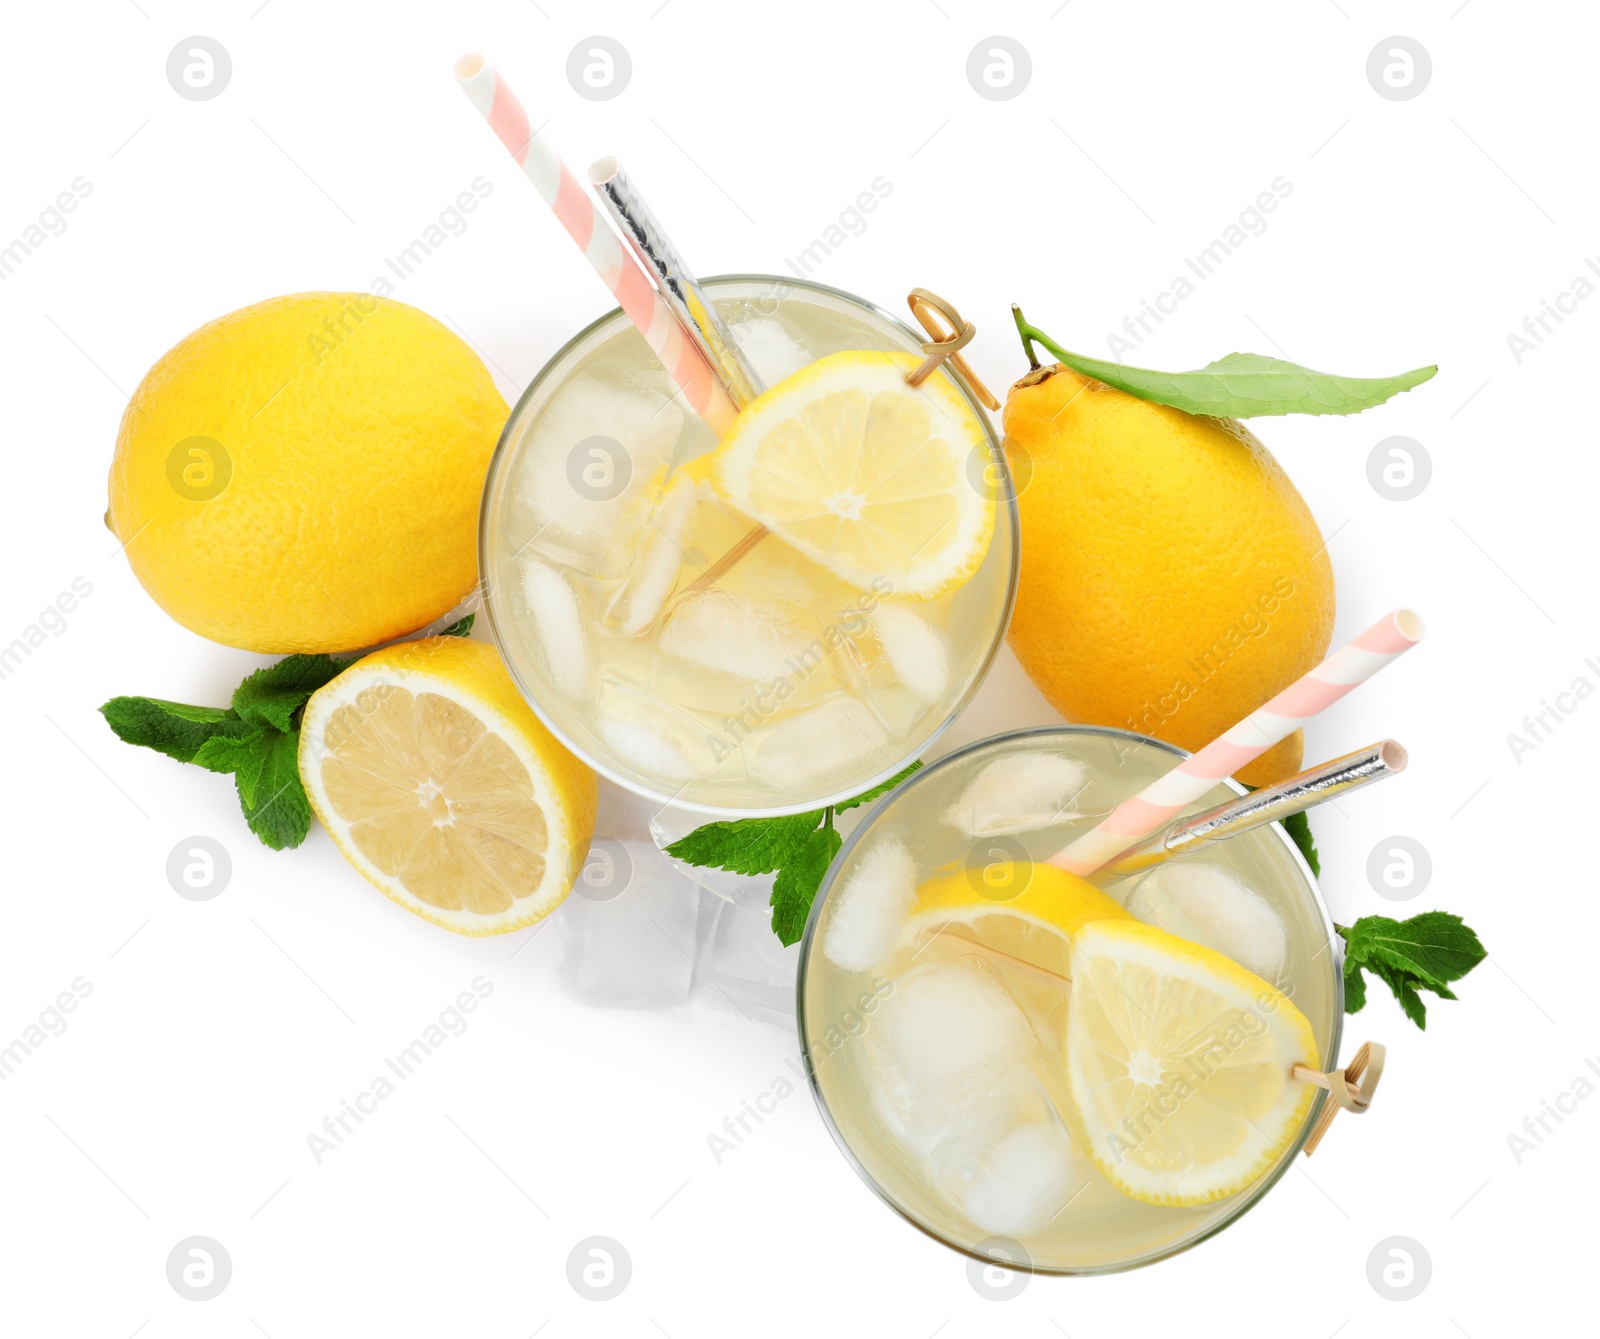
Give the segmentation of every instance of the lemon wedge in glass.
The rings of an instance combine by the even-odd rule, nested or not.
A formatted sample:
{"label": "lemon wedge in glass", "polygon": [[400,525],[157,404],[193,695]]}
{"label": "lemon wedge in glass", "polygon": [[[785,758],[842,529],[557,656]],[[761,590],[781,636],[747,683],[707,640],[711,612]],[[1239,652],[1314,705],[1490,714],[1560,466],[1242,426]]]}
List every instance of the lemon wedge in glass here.
{"label": "lemon wedge in glass", "polygon": [[995,503],[986,481],[990,455],[988,438],[976,412],[948,379],[936,374],[914,388],[905,379],[920,360],[902,352],[846,351],[819,359],[766,392],[743,410],[711,458],[710,479],[724,501],[859,590],[875,590],[886,598],[931,599],[965,582],[981,564],[993,534]]}
{"label": "lemon wedge in glass", "polygon": [[1221,954],[1131,919],[1094,921],[1074,934],[1065,1050],[1068,1084],[1086,1150],[1100,1170],[1125,1194],[1147,1203],[1182,1207],[1209,1203],[1243,1190],[1271,1167],[1293,1143],[1304,1122],[1316,1089],[1290,1075],[1297,1062],[1318,1068],[1315,1040],[1308,1020],[1283,993]]}

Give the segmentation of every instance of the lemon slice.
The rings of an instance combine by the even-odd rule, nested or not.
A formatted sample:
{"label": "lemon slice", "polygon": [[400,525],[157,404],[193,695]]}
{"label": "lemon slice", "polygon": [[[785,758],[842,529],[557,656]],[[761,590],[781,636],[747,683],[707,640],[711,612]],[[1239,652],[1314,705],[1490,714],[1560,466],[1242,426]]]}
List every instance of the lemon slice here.
{"label": "lemon slice", "polygon": [[1075,936],[1066,1036],[1067,1079],[1086,1147],[1097,1166],[1123,1193],[1146,1203],[1179,1206],[1206,1204],[1242,1190],[1268,1169],[1291,1144],[1306,1117],[1315,1089],[1290,1076],[1296,1062],[1316,1067],[1316,1043],[1306,1017],[1278,990],[1219,953],[1131,919],[1086,924]]}
{"label": "lemon slice", "polygon": [[765,393],[742,411],[711,459],[711,481],[723,499],[856,588],[904,598],[929,599],[966,581],[983,561],[993,533],[994,501],[982,486],[983,470],[968,470],[975,454],[988,466],[988,439],[975,412],[946,377],[936,375],[914,388],[904,378],[920,361],[909,353],[841,352],[816,361]]}
{"label": "lemon slice", "polygon": [[298,767],[313,808],[347,860],[369,881],[406,909],[452,931],[473,935],[503,934],[540,920],[566,897],[586,858],[597,806],[597,778],[557,742],[524,704],[493,646],[456,637],[436,637],[386,648],[360,660],[312,695],[303,714]]}
{"label": "lemon slice", "polygon": [[1073,938],[1084,924],[1105,919],[1129,919],[1128,914],[1106,894],[1082,878],[1050,865],[1021,865],[999,861],[970,874],[965,868],[933,878],[919,889],[916,904],[902,931],[902,943],[914,946],[930,936],[953,928],[959,935],[1063,977],[1070,976]]}

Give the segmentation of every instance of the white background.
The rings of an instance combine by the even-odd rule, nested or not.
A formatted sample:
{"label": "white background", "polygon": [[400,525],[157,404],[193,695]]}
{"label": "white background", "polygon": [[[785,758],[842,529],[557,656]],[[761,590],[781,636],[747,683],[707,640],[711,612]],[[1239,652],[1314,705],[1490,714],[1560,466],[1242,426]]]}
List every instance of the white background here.
{"label": "white background", "polygon": [[[82,576],[94,592],[1,687],[8,860],[0,950],[0,1041],[16,1036],[78,976],[93,986],[68,1023],[0,1083],[0,1249],[7,1333],[100,1336],[899,1334],[1511,1335],[1559,1314],[1575,1333],[1594,1326],[1592,1221],[1600,1099],[1585,1100],[1519,1165],[1506,1139],[1597,1055],[1592,757],[1600,711],[1592,697],[1519,763],[1506,736],[1600,657],[1592,590],[1596,434],[1584,387],[1600,347],[1600,302],[1584,303],[1518,364],[1505,336],[1571,284],[1600,243],[1593,161],[1595,14],[1590,8],[1479,0],[1128,4],[997,1],[346,4],[105,2],[6,7],[0,97],[7,133],[0,238],[14,237],[78,175],[94,190],[0,288],[7,513],[0,643]],[[705,1137],[786,1069],[794,1033],[696,1000],[660,1012],[587,1008],[560,988],[561,934],[469,942],[409,916],[354,876],[319,828],[298,852],[271,853],[247,835],[227,781],[115,741],[94,708],[118,692],[218,703],[260,658],[206,643],[170,622],[141,591],[102,525],[106,472],[125,398],[161,352],[205,320],[273,293],[361,288],[480,173],[495,193],[395,294],[450,323],[481,350],[510,400],[566,338],[610,303],[449,77],[456,54],[486,49],[572,164],[618,153],[701,271],[777,271],[880,175],[894,192],[815,277],[897,308],[915,284],[949,295],[980,327],[972,361],[1000,389],[1024,369],[1006,305],[1089,354],[1281,175],[1294,192],[1131,360],[1179,369],[1243,348],[1359,375],[1439,362],[1437,380],[1371,414],[1258,422],[1328,535],[1339,587],[1338,643],[1401,601],[1427,615],[1429,640],[1310,731],[1308,758],[1326,757],[1392,733],[1413,751],[1407,776],[1314,818],[1335,917],[1396,910],[1366,882],[1367,854],[1387,835],[1411,835],[1432,853],[1432,885],[1400,914],[1436,906],[1464,913],[1492,954],[1419,1034],[1378,990],[1349,1033],[1389,1043],[1389,1074],[1372,1115],[1340,1120],[1324,1148],[1224,1235],[1153,1269],[1099,1280],[1034,1280],[1011,1302],[980,1297],[961,1258],[905,1227],[856,1180],[802,1090],[718,1166]],[[305,1137],[478,975],[495,986],[470,1025],[320,1166]],[[164,875],[169,850],[192,834],[214,835],[232,852],[233,881],[213,902],[180,900]],[[186,102],[166,82],[167,53],[190,34],[213,36],[232,54],[232,83],[214,101]],[[595,1233],[624,1242],[634,1275],[615,1301],[586,1302],[566,1282],[568,1251]],[[624,43],[634,71],[621,97],[591,103],[566,82],[567,52],[594,32]],[[225,1243],[234,1276],[215,1301],[181,1299],[164,1274],[169,1249],[194,1233]],[[1006,656],[957,738],[1053,718]],[[1426,445],[1434,477],[1415,501],[1389,502],[1368,483],[1368,452],[1396,433]],[[1011,101],[984,100],[966,80],[967,53],[995,32],[1027,47],[1032,82]],[[1365,77],[1368,52],[1397,33],[1431,53],[1432,82],[1409,102],[1381,98]],[[1433,1279],[1414,1301],[1389,1301],[1368,1284],[1368,1253],[1397,1233],[1425,1245]]]}

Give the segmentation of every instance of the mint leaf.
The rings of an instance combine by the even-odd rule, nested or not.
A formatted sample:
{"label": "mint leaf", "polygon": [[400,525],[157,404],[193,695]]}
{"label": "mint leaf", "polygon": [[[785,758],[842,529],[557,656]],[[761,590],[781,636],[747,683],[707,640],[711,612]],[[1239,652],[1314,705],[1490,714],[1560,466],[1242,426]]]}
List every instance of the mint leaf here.
{"label": "mint leaf", "polygon": [[281,732],[264,729],[235,739],[215,737],[207,741],[195,755],[193,762],[214,772],[234,774],[237,788],[246,808],[255,803],[256,787],[265,758],[271,747],[271,737]]}
{"label": "mint leaf", "polygon": [[910,765],[885,781],[863,793],[835,805],[835,812],[843,812],[874,800],[889,792],[922,766],[921,760],[914,760]]}
{"label": "mint leaf", "polygon": [[678,841],[664,848],[667,854],[690,864],[723,869],[748,876],[775,871],[796,856],[810,834],[818,828],[825,811],[818,810],[780,817],[743,819],[710,823],[697,828]]}
{"label": "mint leaf", "polygon": [[1436,374],[1437,366],[1422,367],[1390,377],[1354,378],[1322,373],[1282,359],[1251,353],[1232,353],[1196,371],[1172,373],[1134,367],[1071,353],[1025,322],[1019,309],[1013,311],[1026,348],[1032,340],[1044,346],[1062,363],[1081,374],[1147,401],[1206,416],[1241,418],[1292,414],[1352,414],[1380,405],[1393,396],[1426,382]]}
{"label": "mint leaf", "polygon": [[1366,1004],[1366,984],[1365,975],[1353,959],[1347,959],[1344,966],[1345,1012],[1351,1014],[1359,1012]]}
{"label": "mint leaf", "polygon": [[785,946],[797,943],[803,933],[812,903],[830,864],[842,845],[842,836],[829,824],[808,834],[798,850],[786,861],[775,880],[771,896],[773,930]]}
{"label": "mint leaf", "polygon": [[1310,827],[1308,816],[1305,811],[1299,811],[1282,820],[1282,826],[1297,846],[1314,876],[1320,877],[1321,873],[1320,859]]}
{"label": "mint leaf", "polygon": [[293,655],[249,675],[238,685],[229,708],[198,707],[141,697],[115,697],[99,708],[114,732],[126,742],[158,750],[178,760],[233,775],[242,810],[252,831],[273,850],[299,846],[309,832],[311,809],[298,773],[298,716],[310,694],[338,675],[351,662],[320,655]]}
{"label": "mint leaf", "polygon": [[266,725],[285,732],[295,729],[294,716],[314,691],[333,679],[352,662],[337,660],[325,654],[296,654],[255,672],[244,679],[235,690],[232,701],[233,710],[243,719],[255,725]]}
{"label": "mint leaf", "polygon": [[252,728],[229,709],[198,707],[145,697],[125,696],[111,699],[99,708],[110,727],[124,742],[156,750],[182,762],[192,761],[199,748],[210,738],[220,735],[240,735],[249,733]]}
{"label": "mint leaf", "polygon": [[1418,993],[1416,979],[1381,962],[1372,962],[1367,965],[1390,989],[1400,1004],[1404,1013],[1419,1029],[1426,1030],[1426,1008]]}
{"label": "mint leaf", "polygon": [[1367,921],[1363,937],[1369,953],[1379,955],[1394,966],[1433,983],[1441,984],[1459,979],[1485,958],[1486,952],[1476,934],[1457,915],[1436,911],[1421,914],[1401,923],[1381,917],[1365,918],[1356,924],[1359,931]]}
{"label": "mint leaf", "polygon": [[260,743],[260,768],[254,778],[251,797],[246,797],[244,784],[236,773],[236,784],[248,824],[264,844],[275,850],[297,847],[305,840],[310,828],[311,808],[299,776],[297,761],[298,739],[296,734],[267,732]]}
{"label": "mint leaf", "polygon": [[442,630],[438,635],[464,637],[468,636],[473,626],[475,619],[475,613],[468,613],[463,617]]}
{"label": "mint leaf", "polygon": [[1448,1001],[1458,998],[1447,984],[1466,975],[1488,955],[1477,935],[1457,915],[1433,910],[1402,921],[1379,915],[1360,918],[1352,925],[1335,927],[1346,942],[1346,1012],[1356,1012],[1365,1004],[1365,982],[1362,971],[1370,971],[1388,986],[1409,1018],[1420,1028],[1426,1027],[1426,1009],[1420,993],[1426,991]]}

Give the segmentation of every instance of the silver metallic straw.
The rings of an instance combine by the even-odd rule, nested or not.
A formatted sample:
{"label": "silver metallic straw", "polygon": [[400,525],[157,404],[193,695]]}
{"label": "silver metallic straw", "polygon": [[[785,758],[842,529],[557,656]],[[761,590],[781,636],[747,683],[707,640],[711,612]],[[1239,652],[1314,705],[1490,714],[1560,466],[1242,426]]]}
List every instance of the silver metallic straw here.
{"label": "silver metallic straw", "polygon": [[1386,740],[1312,768],[1278,783],[1241,796],[1199,814],[1180,818],[1158,833],[1130,847],[1104,865],[1097,874],[1123,876],[1305,810],[1357,788],[1374,783],[1404,770],[1408,760],[1406,750],[1394,740]]}
{"label": "silver metallic straw", "polygon": [[742,353],[713,305],[614,156],[597,160],[589,169],[590,181],[608,213],[619,226],[623,236],[655,280],[658,288],[685,330],[715,370],[736,407],[744,408],[766,388]]}

